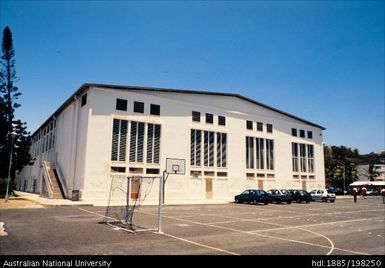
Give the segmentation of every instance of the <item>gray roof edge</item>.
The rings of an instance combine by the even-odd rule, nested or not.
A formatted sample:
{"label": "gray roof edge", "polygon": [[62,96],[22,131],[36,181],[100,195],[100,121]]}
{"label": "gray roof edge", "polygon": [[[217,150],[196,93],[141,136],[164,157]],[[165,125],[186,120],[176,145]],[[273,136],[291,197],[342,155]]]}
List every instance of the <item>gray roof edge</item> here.
{"label": "gray roof edge", "polygon": [[317,124],[311,122],[293,115],[272,107],[243,96],[239,94],[218,92],[213,92],[197,90],[186,90],[178,89],[160,88],[154,87],[132,86],[127,86],[106,84],[90,83],[84,83],[46,120],[45,120],[43,124],[33,132],[32,136],[34,136],[37,132],[51,121],[55,117],[63,111],[73,100],[76,96],[82,95],[85,90],[90,87],[95,87],[108,88],[122,90],[141,90],[162,92],[183,93],[193,94],[212,95],[232,97],[236,97],[273,111],[284,115],[302,122],[315,127],[325,130],[326,128]]}
{"label": "gray roof edge", "polygon": [[252,103],[263,107],[276,112],[300,121],[307,124],[314,126],[323,130],[327,129],[324,127],[304,119],[298,117],[275,108],[246,97],[239,94],[231,93],[215,92],[196,90],[185,90],[179,89],[159,88],[153,87],[131,86],[112,85],[106,84],[94,84],[90,83],[85,85],[96,87],[101,87],[118,89],[125,90],[143,90],[152,91],[165,92],[182,93],[197,94],[210,95],[227,96],[239,98]]}

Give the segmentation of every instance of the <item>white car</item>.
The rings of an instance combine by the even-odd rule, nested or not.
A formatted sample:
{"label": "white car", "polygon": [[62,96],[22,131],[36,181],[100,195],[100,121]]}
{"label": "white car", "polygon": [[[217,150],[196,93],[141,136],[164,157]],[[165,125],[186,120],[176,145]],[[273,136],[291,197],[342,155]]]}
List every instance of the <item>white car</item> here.
{"label": "white car", "polygon": [[330,193],[326,190],[328,189],[315,189],[311,191],[310,194],[312,196],[312,200],[315,201],[320,201],[325,202],[329,201],[331,202],[335,202],[336,198],[336,196],[334,193]]}

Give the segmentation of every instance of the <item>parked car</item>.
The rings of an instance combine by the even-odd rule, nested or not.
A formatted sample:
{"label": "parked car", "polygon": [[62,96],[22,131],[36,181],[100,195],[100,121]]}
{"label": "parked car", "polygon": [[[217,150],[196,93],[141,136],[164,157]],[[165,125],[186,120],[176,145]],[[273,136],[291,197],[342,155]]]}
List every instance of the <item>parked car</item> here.
{"label": "parked car", "polygon": [[330,193],[325,189],[315,189],[310,192],[310,196],[311,195],[313,201],[320,201],[325,202],[329,201],[331,202],[335,202],[336,196],[334,193]]}
{"label": "parked car", "polygon": [[289,189],[291,190],[287,190],[291,193],[292,201],[294,201],[298,203],[304,202],[309,203],[312,199],[312,197],[308,191],[303,190]]}
{"label": "parked car", "polygon": [[269,196],[265,191],[256,189],[248,189],[246,190],[240,194],[235,196],[234,199],[236,203],[253,203],[251,204],[263,203],[266,205],[271,202],[271,198]]}
{"label": "parked car", "polygon": [[368,196],[378,196],[379,195],[379,191],[375,189],[368,189],[366,193]]}
{"label": "parked car", "polygon": [[329,193],[334,193],[336,195],[343,195],[348,193],[347,189],[344,191],[342,187],[329,187],[328,190]]}
{"label": "parked car", "polygon": [[275,202],[278,204],[284,202],[288,204],[291,204],[292,200],[291,194],[286,190],[285,190],[272,189],[268,191],[267,192],[271,199],[271,202]]}

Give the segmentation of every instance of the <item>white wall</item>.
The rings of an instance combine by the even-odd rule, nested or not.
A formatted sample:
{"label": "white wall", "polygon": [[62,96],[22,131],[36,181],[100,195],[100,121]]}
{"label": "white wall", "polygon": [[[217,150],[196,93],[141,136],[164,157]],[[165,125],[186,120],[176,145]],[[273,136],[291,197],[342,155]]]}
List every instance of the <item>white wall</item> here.
{"label": "white wall", "polygon": [[[166,203],[204,203],[229,201],[246,188],[258,188],[259,178],[246,178],[246,166],[245,137],[250,136],[274,140],[274,157],[275,167],[273,171],[252,171],[255,173],[274,174],[274,178],[263,177],[263,186],[265,190],[272,188],[302,188],[302,179],[293,180],[291,149],[292,142],[313,144],[315,151],[315,173],[299,175],[313,175],[315,179],[306,178],[307,190],[325,185],[322,137],[322,131],[318,128],[236,97],[180,93],[160,92],[140,90],[126,90],[91,88],[87,91],[87,105],[80,106],[81,95],[57,116],[57,131],[55,147],[49,152],[38,156],[33,166],[26,167],[19,176],[19,184],[26,179],[31,190],[33,177],[41,178],[41,160],[52,161],[56,163],[64,177],[70,199],[73,190],[81,190],[81,200],[92,201],[107,201],[111,184],[111,165],[126,167],[126,173],[119,176],[129,176],[129,167],[152,168],[159,168],[160,174],[165,168],[166,158],[179,158],[186,159],[186,175],[170,175],[166,183],[165,196]],[[161,124],[161,142],[160,165],[129,163],[129,140],[127,140],[126,162],[111,162],[112,123],[114,118],[140,122]],[[227,168],[204,168],[190,167],[190,129],[196,129],[227,133]],[[203,175],[197,178],[190,176],[190,170],[220,172],[227,172],[227,177],[209,176]],[[313,139],[292,137],[291,128],[313,132]],[[116,111],[116,98],[128,99],[128,111]],[[213,178],[213,199],[206,199],[206,178]],[[145,114],[133,113],[133,101],[145,102]],[[158,200],[158,182],[156,181],[147,200],[153,203]],[[150,115],[150,104],[157,104],[161,106],[161,116]],[[192,111],[201,111],[201,123],[192,122],[191,115]],[[205,113],[214,113],[214,124],[210,125],[205,123]],[[226,126],[218,126],[218,115],[226,116]],[[246,130],[246,120],[254,121],[254,130]],[[263,122],[264,132],[257,132],[255,122]],[[273,133],[266,133],[266,123],[273,125]]]}
{"label": "white wall", "polygon": [[[89,128],[87,133],[85,181],[83,193],[83,199],[96,200],[107,199],[109,192],[110,182],[112,123],[114,118],[127,120],[161,124],[162,128],[160,170],[164,171],[167,157],[186,159],[186,175],[170,175],[166,184],[166,202],[170,203],[193,202],[205,202],[205,178],[191,178],[190,173],[190,132],[191,128],[228,133],[228,166],[225,170],[228,174],[227,178],[213,176],[213,200],[232,200],[233,196],[248,187],[258,188],[258,179],[246,179],[245,154],[245,136],[252,136],[273,139],[275,143],[275,169],[273,173],[275,178],[264,179],[264,189],[273,188],[302,188],[302,182],[293,180],[291,157],[291,142],[297,142],[315,145],[315,175],[315,179],[311,180],[307,179],[307,188],[324,187],[323,155],[321,129],[306,124],[286,116],[237,98],[231,97],[171,93],[142,91],[130,91],[94,88],[89,91]],[[306,139],[291,136],[291,128],[309,130],[313,131],[313,139]],[[259,132],[247,130],[245,120],[264,122],[264,133]],[[128,111],[119,111],[115,109],[116,98],[128,99]],[[140,101],[145,103],[145,110],[144,114],[133,113],[133,101]],[[161,105],[161,117],[149,115],[150,103]],[[200,123],[191,122],[191,114],[192,110],[201,112],[202,117]],[[214,114],[214,125],[206,125],[204,116],[205,112]],[[127,162],[120,165],[127,167],[127,176],[129,167],[151,167],[151,165],[129,164],[127,151]],[[218,114],[226,117],[226,127],[218,126],[217,121]],[[266,133],[266,123],[273,124],[273,133]],[[201,170],[223,171],[219,168],[208,169]],[[155,192],[150,198],[157,199]],[[127,150],[130,150],[128,141]]]}

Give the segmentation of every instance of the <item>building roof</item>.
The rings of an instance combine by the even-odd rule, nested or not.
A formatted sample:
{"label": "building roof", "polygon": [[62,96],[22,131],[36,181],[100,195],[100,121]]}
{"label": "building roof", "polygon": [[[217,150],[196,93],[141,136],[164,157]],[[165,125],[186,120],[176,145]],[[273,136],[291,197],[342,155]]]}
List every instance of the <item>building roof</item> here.
{"label": "building roof", "polygon": [[113,89],[121,90],[136,91],[149,91],[158,92],[181,93],[192,94],[209,95],[224,96],[231,97],[235,97],[257,105],[297,120],[309,125],[325,130],[326,128],[317,124],[311,122],[293,115],[285,112],[264,104],[243,96],[239,94],[232,93],[212,92],[196,90],[185,90],[179,89],[159,88],[150,87],[134,86],[129,86],[115,85],[105,84],[89,83],[85,83],[52,114],[33,134],[34,136],[38,130],[43,127],[50,122],[50,120],[58,115],[73,101],[75,97],[82,95],[84,91],[91,87],[97,87]]}
{"label": "building roof", "polygon": [[358,181],[354,182],[348,185],[351,186],[384,186],[385,184],[385,182],[383,181]]}

